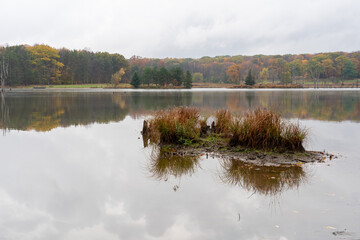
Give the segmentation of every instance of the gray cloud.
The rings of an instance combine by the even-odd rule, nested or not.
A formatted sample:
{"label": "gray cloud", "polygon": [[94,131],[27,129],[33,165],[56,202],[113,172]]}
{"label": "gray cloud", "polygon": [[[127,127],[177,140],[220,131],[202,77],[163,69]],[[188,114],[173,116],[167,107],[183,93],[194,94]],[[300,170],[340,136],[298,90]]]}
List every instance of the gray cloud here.
{"label": "gray cloud", "polygon": [[25,44],[45,43],[58,48],[65,46],[69,48],[82,49],[87,47],[95,51],[105,51],[123,53],[127,58],[134,54],[149,57],[194,57],[222,55],[251,54],[275,54],[335,51],[352,51],[359,50],[360,34],[359,28],[360,16],[357,12],[360,7],[360,2],[355,0],[307,0],[303,1],[285,0],[264,0],[248,1],[226,0],[221,2],[200,0],[166,1],[162,0],[152,1],[143,0],[125,1],[108,0],[98,1],[93,0],[89,1],[72,0],[56,1],[35,0],[30,2],[25,0],[15,0],[2,3],[0,44]]}

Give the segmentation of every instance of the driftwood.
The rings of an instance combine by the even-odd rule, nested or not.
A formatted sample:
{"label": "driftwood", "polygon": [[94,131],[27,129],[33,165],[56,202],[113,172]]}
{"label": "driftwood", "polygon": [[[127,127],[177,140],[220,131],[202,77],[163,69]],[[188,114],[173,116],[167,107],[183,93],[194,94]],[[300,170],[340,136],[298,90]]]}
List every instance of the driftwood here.
{"label": "driftwood", "polygon": [[144,120],[143,125],[142,134],[146,134],[146,136],[149,130],[149,126],[148,121]]}

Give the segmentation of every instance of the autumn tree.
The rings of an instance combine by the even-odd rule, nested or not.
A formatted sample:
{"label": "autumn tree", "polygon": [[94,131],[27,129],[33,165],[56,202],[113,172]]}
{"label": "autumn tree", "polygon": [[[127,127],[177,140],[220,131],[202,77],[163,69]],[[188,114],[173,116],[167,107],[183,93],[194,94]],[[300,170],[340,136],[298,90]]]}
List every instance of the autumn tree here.
{"label": "autumn tree", "polygon": [[272,75],[273,81],[274,83],[274,78],[280,79],[279,80],[283,83],[288,83],[288,78],[290,71],[289,64],[283,59],[279,57],[278,57],[270,60],[269,67],[270,75]]}
{"label": "autumn tree", "polygon": [[112,83],[115,88],[116,88],[119,83],[121,82],[122,78],[125,73],[125,72],[124,68],[121,68],[121,69],[112,75],[111,80]]}
{"label": "autumn tree", "polygon": [[293,79],[297,79],[303,76],[304,69],[302,61],[299,59],[295,59],[289,63],[290,72],[292,80]]}
{"label": "autumn tree", "polygon": [[29,48],[31,55],[31,63],[33,64],[36,74],[36,76],[40,79],[43,84],[47,83],[48,84],[59,84],[59,80],[61,75],[60,69],[65,65],[57,60],[59,60],[59,51],[49,46],[41,44],[43,45],[36,45]]}
{"label": "autumn tree", "polygon": [[280,58],[278,59],[277,60],[277,66],[276,64],[277,69],[276,69],[278,77],[283,84],[287,84],[291,82],[291,75],[289,65],[284,59]]}
{"label": "autumn tree", "polygon": [[319,60],[320,59],[312,58],[307,63],[306,67],[306,71],[308,72],[310,79],[312,79],[314,82],[314,87],[319,87],[319,79],[322,72],[323,72],[323,68]]}
{"label": "autumn tree", "polygon": [[230,81],[234,83],[240,83],[240,70],[239,65],[235,64],[230,66],[229,66],[226,72],[226,73],[229,77]]}
{"label": "autumn tree", "polygon": [[321,63],[323,70],[323,75],[324,83],[326,83],[326,79],[328,79],[335,76],[336,74],[336,69],[334,65],[334,63],[331,58],[327,58],[322,60],[321,59]]}
{"label": "autumn tree", "polygon": [[203,82],[204,81],[203,76],[203,74],[198,72],[197,72],[193,74],[193,82]]}
{"label": "autumn tree", "polygon": [[343,85],[344,75],[345,65],[348,60],[349,62],[349,58],[347,56],[341,55],[342,56],[338,56],[335,60],[336,64],[336,69],[337,73],[340,78],[342,82]]}
{"label": "autumn tree", "polygon": [[268,68],[263,68],[259,74],[259,79],[260,77],[261,81],[266,82],[268,80],[269,76],[269,72]]}

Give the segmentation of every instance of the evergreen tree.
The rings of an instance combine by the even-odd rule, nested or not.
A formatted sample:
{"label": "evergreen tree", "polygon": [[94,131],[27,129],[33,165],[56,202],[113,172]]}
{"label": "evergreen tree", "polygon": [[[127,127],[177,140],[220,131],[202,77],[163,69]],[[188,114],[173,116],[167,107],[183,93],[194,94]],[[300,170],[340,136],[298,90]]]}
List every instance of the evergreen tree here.
{"label": "evergreen tree", "polygon": [[134,88],[138,88],[140,85],[140,78],[136,70],[133,75],[130,83]]}
{"label": "evergreen tree", "polygon": [[152,82],[154,78],[153,69],[150,67],[145,67],[142,73],[142,80],[143,84],[147,84],[149,86]]}
{"label": "evergreen tree", "polygon": [[170,69],[170,72],[172,80],[174,84],[174,85],[179,86],[181,86],[183,82],[184,74],[183,69],[181,67],[177,66],[178,67],[174,67]]}
{"label": "evergreen tree", "polygon": [[350,60],[349,60],[345,63],[343,75],[345,79],[353,79],[357,77],[357,73],[355,64]]}
{"label": "evergreen tree", "polygon": [[187,70],[185,75],[184,84],[185,88],[189,88],[188,89],[192,88],[192,76],[189,70]]}
{"label": "evergreen tree", "polygon": [[154,66],[152,70],[153,78],[153,83],[157,85],[159,85],[159,71],[156,65],[155,68]]}
{"label": "evergreen tree", "polygon": [[249,69],[248,74],[246,78],[245,83],[247,85],[253,85],[255,84],[255,80],[251,73],[251,70],[250,71]]}
{"label": "evergreen tree", "polygon": [[161,67],[158,73],[158,77],[159,83],[162,87],[163,86],[166,84],[169,84],[171,77],[170,73],[169,72],[165,67]]}

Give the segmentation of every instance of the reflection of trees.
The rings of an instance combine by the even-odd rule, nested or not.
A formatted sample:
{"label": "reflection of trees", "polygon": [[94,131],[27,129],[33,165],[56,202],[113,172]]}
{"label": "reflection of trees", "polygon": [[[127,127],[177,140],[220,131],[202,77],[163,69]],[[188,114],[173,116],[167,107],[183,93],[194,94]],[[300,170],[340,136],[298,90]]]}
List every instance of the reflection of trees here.
{"label": "reflection of trees", "polygon": [[43,115],[43,114],[39,112],[33,112],[35,113],[31,114],[32,124],[31,123],[32,129],[34,129],[37,131],[50,131],[50,130],[59,126],[60,126],[61,116],[63,113],[64,115],[64,111],[63,109],[59,109],[58,111],[53,113],[50,115]]}
{"label": "reflection of trees", "polygon": [[222,160],[223,172],[220,173],[220,179],[227,184],[239,186],[249,191],[265,195],[277,195],[286,190],[294,188],[298,188],[300,184],[307,181],[308,175],[301,166],[294,165],[278,166],[259,166],[243,162],[244,161],[229,159]]}
{"label": "reflection of trees", "polygon": [[[146,115],[153,110],[163,109],[173,106],[191,105],[200,108],[202,113],[211,113],[215,110],[222,108],[227,108],[236,113],[244,113],[250,108],[260,107],[279,111],[286,118],[294,118],[339,121],[347,120],[360,121],[360,92],[355,91],[254,91],[232,91],[224,92],[220,91],[198,92],[179,91],[129,92],[99,93],[68,93],[45,92],[39,93],[7,93],[6,102],[2,99],[2,118],[5,112],[3,105],[8,109],[7,122],[7,128],[11,129],[47,131],[59,126],[84,125],[95,123],[107,123],[111,121],[121,121],[128,114],[134,117],[141,115]],[[4,129],[4,120],[1,121],[0,127]]]}
{"label": "reflection of trees", "polygon": [[251,91],[246,91],[245,93],[245,97],[248,105],[251,110],[253,104],[252,103],[254,102],[255,98],[255,92]]}
{"label": "reflection of trees", "polygon": [[185,175],[191,176],[199,166],[199,156],[180,155],[174,152],[167,150],[162,147],[153,146],[152,153],[151,151],[150,157],[149,170],[153,177],[158,180],[167,180],[171,176],[176,178],[180,178]]}
{"label": "reflection of trees", "polygon": [[8,107],[6,103],[5,96],[4,92],[1,92],[1,119],[0,126],[3,130],[3,132],[4,136],[8,127],[9,117],[9,111]]}
{"label": "reflection of trees", "polygon": [[247,90],[245,91],[232,91],[224,92],[220,91],[198,92],[162,92],[142,93],[140,103],[136,105],[131,101],[129,101],[130,107],[130,112],[136,114],[145,114],[150,110],[164,109],[170,106],[192,105],[200,108],[202,112],[212,112],[223,107],[229,109],[233,112],[240,113],[246,112],[249,108],[253,109],[258,107],[275,110],[281,113],[284,117],[289,118],[314,119],[332,121],[342,121],[347,120],[360,121],[360,91],[354,91],[286,91],[272,90],[266,91],[255,91]]}
{"label": "reflection of trees", "polygon": [[[10,115],[11,121],[8,122],[8,128],[11,129],[47,131],[60,126],[65,127],[73,125],[85,125],[93,123],[107,123],[111,121],[122,121],[129,112],[129,102],[127,98],[117,94],[107,93],[52,93],[46,92],[40,93],[12,93],[7,99],[7,105],[10,110]],[[2,123],[0,125],[3,129]]]}

